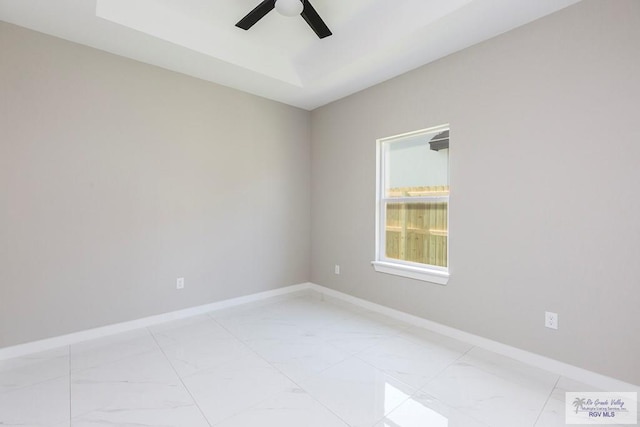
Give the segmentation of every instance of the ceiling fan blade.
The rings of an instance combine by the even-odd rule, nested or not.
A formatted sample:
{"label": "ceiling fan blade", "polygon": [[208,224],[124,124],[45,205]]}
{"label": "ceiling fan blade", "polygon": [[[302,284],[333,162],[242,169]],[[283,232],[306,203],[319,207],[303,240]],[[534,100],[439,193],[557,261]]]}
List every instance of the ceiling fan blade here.
{"label": "ceiling fan blade", "polygon": [[264,0],[236,24],[237,27],[247,30],[250,28],[272,10],[274,9],[276,0]]}
{"label": "ceiling fan blade", "polygon": [[304,9],[301,15],[318,36],[321,39],[332,35],[332,33],[319,15],[313,7],[308,0],[303,0]]}

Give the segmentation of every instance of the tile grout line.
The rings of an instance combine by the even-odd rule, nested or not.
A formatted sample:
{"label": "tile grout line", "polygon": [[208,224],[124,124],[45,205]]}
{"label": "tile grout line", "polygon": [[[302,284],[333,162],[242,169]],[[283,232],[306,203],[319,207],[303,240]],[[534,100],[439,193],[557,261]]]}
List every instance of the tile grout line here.
{"label": "tile grout line", "polygon": [[[107,365],[113,364],[129,358],[136,357],[150,353],[152,353],[158,349],[154,348],[143,352],[119,357],[112,360],[107,361],[87,366],[81,369],[75,370],[75,373],[79,374]],[[71,368],[71,346],[76,344],[72,344],[68,346],[69,348],[69,374],[70,378],[74,372]],[[151,338],[156,346],[158,345],[154,338],[152,333],[148,329],[147,327],[135,329],[138,330],[145,330]],[[77,414],[76,417],[77,418],[84,416],[93,412],[95,410],[88,410],[88,411]],[[120,335],[122,333],[120,333],[110,336],[113,337]],[[94,340],[88,340],[84,342],[93,341]],[[70,381],[70,389],[71,387],[71,379]],[[125,334],[128,332],[122,332]],[[70,408],[72,406],[70,402]],[[71,389],[70,392],[71,395]]]}
{"label": "tile grout line", "polygon": [[468,350],[464,352],[458,357],[441,370],[430,379],[423,387],[423,388],[432,381],[436,379],[438,377],[447,369],[452,366],[459,361],[477,347],[472,345]]}
{"label": "tile grout line", "polygon": [[[310,393],[295,380],[279,369],[270,362],[264,358],[255,350],[246,343],[246,341],[237,336],[230,331],[223,325],[216,320],[216,319],[209,315],[212,320],[235,338],[245,345],[250,351],[294,384],[313,400],[339,419],[341,421],[348,427],[352,426],[339,415],[326,405]],[[269,396],[247,409],[251,409],[263,402],[276,395],[274,394]],[[351,355],[319,372],[322,372],[346,360],[354,355]],[[228,419],[238,414],[235,414],[225,419]]]}
{"label": "tile grout line", "polygon": [[559,382],[562,377],[563,376],[559,375],[550,392],[540,410],[537,417],[532,426],[533,427],[535,427],[540,419],[540,418],[552,396]]}
{"label": "tile grout line", "polygon": [[[246,341],[237,336],[230,331],[223,325],[211,316],[209,316],[214,322],[236,339],[240,342],[253,354],[272,368],[285,377],[294,384],[301,389],[304,390],[299,384],[275,366],[269,361],[262,357],[259,353],[246,343]],[[271,394],[263,399],[261,399],[253,405],[247,408],[236,413],[230,415],[222,420],[221,422],[225,421],[245,411],[252,409],[256,407],[270,398],[282,392],[283,391],[279,391],[279,392]]]}
{"label": "tile grout line", "polygon": [[156,344],[158,348],[169,364],[169,365],[190,397],[192,400],[195,406],[198,410],[209,427],[214,427],[206,415],[205,415],[197,401],[194,397],[173,365],[173,364],[169,358],[166,354],[163,348],[161,347],[152,331],[147,326],[147,330],[153,339]]}
{"label": "tile grout line", "polygon": [[[473,346],[461,354],[432,376],[425,384],[420,387],[413,387],[402,380],[388,373],[384,370],[361,358],[359,354],[367,350],[365,349],[351,356],[393,378],[408,387],[414,391],[408,397],[382,417],[377,423],[385,419],[387,415],[393,412],[408,401],[410,399],[420,393],[424,393],[430,396],[432,395],[421,390],[425,387],[447,369],[454,364],[472,350],[476,346]],[[400,334],[393,337],[403,338]],[[439,399],[435,399],[443,404],[447,405]]]}
{"label": "tile grout line", "polygon": [[[421,388],[423,388],[433,381],[439,376],[448,368],[457,362],[474,349],[477,348],[481,350],[485,350],[479,346],[473,346],[454,361],[429,380],[430,381]],[[532,426],[535,427],[535,425],[538,421],[541,415],[544,408],[549,400],[559,381],[562,376],[558,374],[558,377],[555,382],[544,404]],[[484,423],[484,421],[478,419],[471,415],[472,414],[464,413],[468,416],[475,420],[475,421]],[[496,375],[476,365],[477,368],[490,375],[495,376]],[[444,402],[441,403],[450,406]],[[518,361],[515,362],[525,363]],[[525,364],[531,366],[533,365]],[[427,394],[431,394],[424,392]]]}
{"label": "tile grout line", "polygon": [[480,347],[473,344],[468,350],[464,352],[457,358],[450,363],[442,369],[431,378],[419,389],[419,392],[426,394],[432,397],[443,405],[453,409],[467,416],[471,419],[478,423],[485,425],[486,423],[482,420],[481,420],[470,414],[460,410],[460,409],[447,403],[427,392],[422,390],[428,385],[435,380],[449,368],[455,364],[473,350]]}
{"label": "tile grout line", "polygon": [[[380,342],[372,344],[354,353],[349,353],[347,357],[338,362],[335,363],[318,372],[320,374],[332,367],[351,359],[356,359],[377,370],[387,375],[385,371],[377,367],[365,360],[359,357],[359,354],[376,347],[380,345]],[[386,415],[394,411],[408,401],[412,396],[416,394],[419,390],[390,375],[392,377],[413,390],[413,393],[400,403],[381,417],[380,419],[376,420],[372,426],[376,426],[380,422],[385,419]],[[392,338],[402,338],[402,333],[409,329],[412,325],[406,324],[409,326],[402,328],[398,331],[383,338],[382,341]],[[316,401],[340,418],[346,424],[350,426],[350,424],[328,407],[311,395],[312,394],[307,393]],[[334,348],[338,349],[340,348],[324,339],[321,339],[324,343]],[[322,302],[331,304],[331,301],[327,301],[323,297]],[[365,309],[364,313],[376,313]],[[356,311],[356,314],[365,317],[367,316]],[[324,327],[327,327],[340,321],[337,321]],[[356,305],[349,303],[352,306],[357,307]],[[397,325],[393,325],[392,327],[397,327]],[[324,297],[324,293],[320,295]],[[404,324],[407,323],[400,321]]]}
{"label": "tile grout line", "polygon": [[403,384],[412,390],[411,394],[410,394],[403,400],[399,404],[395,406],[390,410],[384,413],[382,417],[374,422],[373,426],[375,426],[386,418],[390,414],[396,410],[403,405],[419,392],[420,392],[419,388],[416,388],[400,380],[389,374],[383,369],[379,368],[367,361],[362,359],[355,353],[352,357],[360,361],[382,373],[391,377],[397,381]]}

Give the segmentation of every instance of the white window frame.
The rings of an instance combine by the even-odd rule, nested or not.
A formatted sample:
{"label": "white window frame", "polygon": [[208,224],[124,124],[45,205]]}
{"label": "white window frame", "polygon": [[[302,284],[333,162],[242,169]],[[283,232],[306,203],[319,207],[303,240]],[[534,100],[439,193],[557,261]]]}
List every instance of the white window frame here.
{"label": "white window frame", "polygon": [[[385,192],[385,160],[382,149],[384,144],[398,140],[423,134],[439,133],[450,129],[449,124],[432,127],[376,140],[376,225],[375,248],[375,259],[372,264],[377,272],[395,275],[443,285],[447,285],[450,275],[450,259],[449,254],[450,244],[450,230],[448,230],[447,245],[447,253],[448,267],[444,267],[401,260],[386,257],[386,204],[390,202],[402,202],[421,203],[448,200],[447,220],[450,214],[449,196],[428,196],[397,198],[387,198]],[[447,168],[450,175],[450,157]]]}

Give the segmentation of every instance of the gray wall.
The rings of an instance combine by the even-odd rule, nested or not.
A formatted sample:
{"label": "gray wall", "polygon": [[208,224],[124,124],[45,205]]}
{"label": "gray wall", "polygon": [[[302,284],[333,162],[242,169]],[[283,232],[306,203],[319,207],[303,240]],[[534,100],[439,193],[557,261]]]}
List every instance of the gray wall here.
{"label": "gray wall", "polygon": [[[498,341],[640,385],[640,166],[640,3],[636,0],[587,1],[312,112],[312,281],[316,283]],[[451,232],[450,251],[452,276],[447,287],[376,273],[370,264],[374,257],[375,139],[450,122],[451,126]],[[560,328],[557,332],[543,327],[544,310],[558,312]],[[341,276],[333,275],[333,264],[341,264]]]}
{"label": "gray wall", "polygon": [[[309,276],[310,226],[310,116],[308,112],[9,25],[0,22],[0,347],[179,309],[307,281]],[[180,276],[186,278],[186,289],[177,292],[174,281]]]}

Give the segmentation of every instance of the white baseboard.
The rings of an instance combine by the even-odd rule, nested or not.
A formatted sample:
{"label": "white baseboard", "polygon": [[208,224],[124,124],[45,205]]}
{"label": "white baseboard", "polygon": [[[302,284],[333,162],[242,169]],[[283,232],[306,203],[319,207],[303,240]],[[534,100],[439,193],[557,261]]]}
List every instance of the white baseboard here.
{"label": "white baseboard", "polygon": [[441,324],[362,299],[312,283],[310,288],[325,295],[336,298],[404,322],[427,329],[432,331],[494,352],[528,364],[606,391],[619,391],[640,392],[640,386],[629,383],[568,364],[495,341]]}
{"label": "white baseboard", "polygon": [[537,367],[607,391],[623,391],[640,392],[640,386],[628,383],[533,353],[466,332],[359,298],[313,283],[304,283],[203,305],[135,320],[92,329],[0,349],[0,360],[23,356],[57,348],[89,340],[150,326],[168,321],[180,319],[232,307],[307,290],[312,290],[331,297],[342,300],[389,317],[451,337]]}
{"label": "white baseboard", "polygon": [[292,293],[310,289],[310,283],[303,283],[221,301],[162,314],[86,330],[55,337],[4,348],[0,348],[0,361],[12,358],[19,357],[62,347],[89,340],[147,327],[168,321],[180,319],[236,306],[246,304]]}

